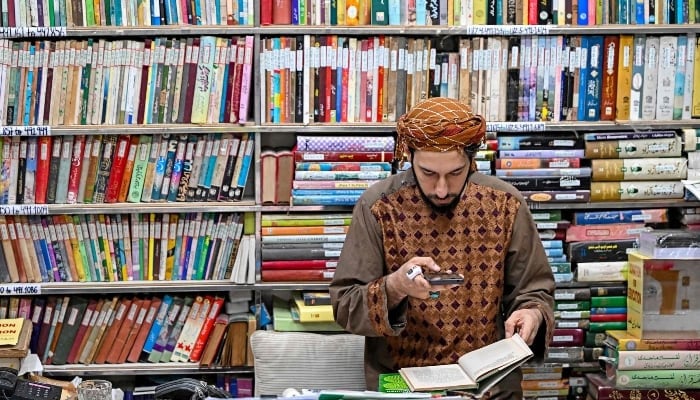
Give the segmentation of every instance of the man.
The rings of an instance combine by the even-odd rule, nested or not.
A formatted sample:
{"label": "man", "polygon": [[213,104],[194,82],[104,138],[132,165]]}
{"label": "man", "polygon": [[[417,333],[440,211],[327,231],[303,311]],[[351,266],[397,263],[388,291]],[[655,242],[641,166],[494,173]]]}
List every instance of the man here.
{"label": "man", "polygon": [[[366,336],[365,369],[368,388],[377,389],[379,373],[396,371],[402,367],[455,363],[461,355],[518,332],[537,355],[542,355],[550,338],[553,325],[553,300],[554,280],[535,226],[526,203],[516,189],[502,181],[476,172],[474,156],[485,136],[485,123],[482,117],[473,114],[468,106],[447,98],[432,98],[418,104],[398,121],[397,157],[402,158],[410,151],[411,168],[375,184],[364,193],[354,208],[352,221],[330,289],[336,321],[348,331]],[[491,399],[520,398],[520,371],[515,371],[491,391]],[[420,272],[453,272],[463,275],[464,283],[459,285],[431,287]]]}

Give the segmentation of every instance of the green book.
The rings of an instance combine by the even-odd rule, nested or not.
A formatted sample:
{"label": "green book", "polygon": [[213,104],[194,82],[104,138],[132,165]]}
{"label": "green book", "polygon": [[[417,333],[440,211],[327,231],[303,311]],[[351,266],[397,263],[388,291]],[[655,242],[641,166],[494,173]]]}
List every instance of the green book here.
{"label": "green book", "polygon": [[604,332],[610,330],[627,330],[627,322],[590,322],[589,327],[589,332]]}
{"label": "green book", "polygon": [[149,160],[149,156],[151,148],[152,136],[148,135],[141,135],[139,139],[139,143],[137,155],[134,164],[127,199],[128,202],[137,203],[141,202],[141,197],[144,185],[147,168]]}
{"label": "green book", "polygon": [[627,307],[627,296],[595,296],[591,298],[591,307]]}
{"label": "green book", "polygon": [[410,389],[404,380],[399,373],[385,373],[379,375],[379,380],[378,391],[386,393],[403,393],[410,392]]}

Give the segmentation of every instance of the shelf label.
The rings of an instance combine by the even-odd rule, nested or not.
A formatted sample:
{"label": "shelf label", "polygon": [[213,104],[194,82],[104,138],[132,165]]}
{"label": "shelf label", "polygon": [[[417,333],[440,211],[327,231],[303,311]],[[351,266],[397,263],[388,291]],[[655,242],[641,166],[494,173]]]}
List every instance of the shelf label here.
{"label": "shelf label", "polygon": [[37,283],[12,283],[10,284],[4,284],[0,285],[0,296],[6,296],[29,295],[41,295],[41,284]]}
{"label": "shelf label", "polygon": [[1,134],[3,136],[30,136],[34,137],[43,136],[51,136],[51,126],[3,126]]}
{"label": "shelf label", "polygon": [[0,205],[0,215],[49,215],[49,210],[48,205],[30,204],[25,205],[19,204],[13,205]]}
{"label": "shelf label", "polygon": [[459,30],[464,32],[464,34],[469,35],[487,36],[496,35],[502,35],[506,36],[513,35],[547,35],[550,31],[550,25],[470,25],[472,26],[460,27]]}
{"label": "shelf label", "polygon": [[63,37],[67,36],[66,27],[0,27],[0,38],[21,38],[44,37]]}
{"label": "shelf label", "polygon": [[487,122],[486,125],[487,131],[506,132],[544,132],[546,127],[544,122]]}

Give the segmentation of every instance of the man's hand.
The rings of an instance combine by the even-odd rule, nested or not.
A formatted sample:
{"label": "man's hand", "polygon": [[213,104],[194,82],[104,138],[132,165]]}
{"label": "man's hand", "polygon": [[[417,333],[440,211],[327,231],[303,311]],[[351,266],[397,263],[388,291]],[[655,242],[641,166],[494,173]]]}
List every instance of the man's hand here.
{"label": "man's hand", "polygon": [[505,322],[505,332],[506,338],[510,337],[517,332],[528,345],[532,345],[534,341],[543,319],[543,316],[540,310],[534,308],[530,309],[520,309],[513,312]]}
{"label": "man's hand", "polygon": [[455,285],[447,285],[431,286],[429,282],[424,278],[423,273],[408,275],[413,268],[422,268],[422,271],[429,271],[438,272],[442,270],[431,257],[413,257],[394,272],[388,275],[386,281],[389,309],[394,309],[405,297],[412,297],[422,299],[426,299],[430,297],[430,292],[449,289]]}

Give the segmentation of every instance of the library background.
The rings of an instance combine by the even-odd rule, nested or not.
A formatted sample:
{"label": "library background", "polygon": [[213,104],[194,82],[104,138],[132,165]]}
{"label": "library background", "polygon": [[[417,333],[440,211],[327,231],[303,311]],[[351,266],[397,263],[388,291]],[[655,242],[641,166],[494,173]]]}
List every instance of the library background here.
{"label": "library background", "polygon": [[[487,118],[488,135],[477,161],[479,172],[497,176],[519,189],[528,200],[556,278],[556,330],[544,362],[525,364],[523,386],[527,398],[586,399],[700,399],[700,273],[697,265],[700,222],[700,48],[700,0],[134,0],[1,0],[0,9],[0,319],[20,319],[19,335],[0,347],[0,365],[20,369],[40,363],[42,372],[32,378],[58,384],[76,378],[109,380],[130,399],[152,399],[155,388],[188,376],[219,386],[233,398],[263,394],[262,368],[248,340],[262,332],[317,332],[330,340],[341,335],[325,295],[351,219],[352,205],[371,183],[394,173],[395,120],[423,98],[439,96],[458,98]],[[269,342],[268,351],[282,342],[283,335]]]}

